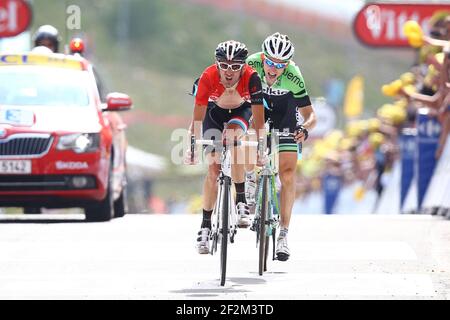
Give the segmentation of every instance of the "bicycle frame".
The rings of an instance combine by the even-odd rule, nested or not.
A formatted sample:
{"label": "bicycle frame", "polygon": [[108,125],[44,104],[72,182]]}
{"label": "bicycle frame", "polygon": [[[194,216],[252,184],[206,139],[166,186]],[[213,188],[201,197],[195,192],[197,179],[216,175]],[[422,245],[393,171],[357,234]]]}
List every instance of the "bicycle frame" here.
{"label": "bicycle frame", "polygon": [[[210,238],[212,247],[210,251],[212,256],[217,250],[217,244],[223,240],[221,223],[220,218],[221,206],[224,202],[224,197],[227,197],[226,201],[230,204],[235,203],[230,189],[232,180],[231,175],[231,150],[228,148],[223,148],[221,156],[221,168],[218,179],[218,197],[211,217],[212,225],[211,234]],[[228,219],[228,229],[227,240],[228,242],[228,236],[232,244],[234,241],[234,236],[237,232],[237,214],[235,206],[231,205],[228,211],[229,218]],[[228,188],[227,193],[223,188]]]}
{"label": "bicycle frame", "polygon": [[278,162],[278,152],[275,152],[277,142],[274,138],[281,136],[294,136],[294,133],[273,131],[269,133],[271,137],[270,146],[266,152],[267,161],[261,170],[258,178],[257,199],[255,210],[255,216],[250,230],[256,231],[256,246],[259,247],[259,274],[262,275],[264,271],[267,271],[267,261],[269,242],[269,238],[272,237],[272,260],[276,260],[275,253],[275,242],[276,230],[279,225],[279,219],[280,213],[276,188],[275,176],[278,172],[279,165]]}
{"label": "bicycle frame", "polygon": [[[257,244],[257,247],[261,237],[259,229],[261,231],[260,224],[263,204],[262,201],[263,197],[262,196],[265,178],[267,175],[267,201],[268,205],[267,216],[264,220],[265,226],[265,233],[267,237],[272,237],[273,241],[273,245],[275,242],[275,231],[279,223],[279,207],[275,181],[275,176],[278,171],[278,160],[277,153],[273,152],[274,148],[270,148],[266,155],[268,158],[261,170],[260,169],[257,186],[257,201],[255,211],[255,215],[251,229],[252,230],[257,232],[256,246]],[[275,146],[275,141],[274,136],[271,136],[272,141],[271,146]],[[275,244],[273,246],[273,260],[275,260]]]}
{"label": "bicycle frame", "polygon": [[[248,146],[257,146],[256,142],[235,141],[231,144],[222,144],[224,143],[211,140],[196,140],[191,137],[192,144],[194,140],[196,144],[205,145],[211,145],[221,150],[221,157],[220,159],[221,167],[218,179],[218,190],[216,203],[211,218],[212,226],[210,237],[211,242],[210,252],[212,256],[217,250],[218,244],[220,244],[221,250],[221,272],[220,285],[224,287],[226,276],[227,246],[229,238],[231,243],[234,243],[234,237],[237,232],[237,214],[231,189],[232,179],[232,157],[231,146],[247,145]],[[194,149],[191,143],[191,151]]]}

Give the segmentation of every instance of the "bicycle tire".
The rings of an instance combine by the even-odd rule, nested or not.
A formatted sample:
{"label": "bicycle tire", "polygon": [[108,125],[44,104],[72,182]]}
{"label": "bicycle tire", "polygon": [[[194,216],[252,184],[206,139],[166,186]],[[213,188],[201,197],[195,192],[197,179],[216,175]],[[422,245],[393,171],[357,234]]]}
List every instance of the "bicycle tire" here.
{"label": "bicycle tire", "polygon": [[263,184],[262,189],[261,208],[259,224],[259,260],[258,266],[259,268],[259,275],[262,275],[265,270],[266,260],[266,240],[267,238],[266,225],[268,205],[268,176],[264,175],[262,179]]}
{"label": "bicycle tire", "polygon": [[219,187],[218,193],[217,202],[213,212],[213,216],[215,220],[215,224],[213,224],[214,228],[213,229],[212,239],[211,248],[211,255],[212,255],[217,252],[219,237],[219,230],[221,222],[220,221],[221,215],[220,217],[221,210],[220,203],[222,191],[222,186]]}
{"label": "bicycle tire", "polygon": [[226,277],[227,255],[228,237],[229,230],[228,229],[229,205],[230,205],[229,201],[230,197],[229,198],[230,192],[230,182],[228,177],[225,177],[223,184],[223,189],[221,217],[221,249],[220,268],[220,272],[221,276],[220,281],[220,285],[223,286],[225,285]]}
{"label": "bicycle tire", "polygon": [[267,270],[268,250],[269,252],[269,237],[266,236],[265,242],[265,246],[264,261],[264,272],[268,271]]}

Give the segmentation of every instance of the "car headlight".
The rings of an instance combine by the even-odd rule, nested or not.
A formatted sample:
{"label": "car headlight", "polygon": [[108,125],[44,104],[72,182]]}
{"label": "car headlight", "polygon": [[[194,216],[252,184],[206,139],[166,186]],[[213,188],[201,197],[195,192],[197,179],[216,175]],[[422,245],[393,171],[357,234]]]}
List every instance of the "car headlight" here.
{"label": "car headlight", "polygon": [[60,136],[57,146],[57,150],[72,150],[77,153],[82,153],[96,151],[99,147],[100,137],[99,133],[78,133],[76,134],[72,134]]}

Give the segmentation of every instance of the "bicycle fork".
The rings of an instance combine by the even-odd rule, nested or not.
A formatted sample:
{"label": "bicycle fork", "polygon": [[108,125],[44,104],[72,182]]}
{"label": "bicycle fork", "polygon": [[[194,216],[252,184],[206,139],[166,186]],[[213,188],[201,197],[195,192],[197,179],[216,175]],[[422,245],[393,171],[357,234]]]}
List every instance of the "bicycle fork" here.
{"label": "bicycle fork", "polygon": [[[213,230],[210,237],[212,247],[210,251],[211,255],[217,251],[217,244],[221,242],[218,241],[227,241],[229,236],[231,243],[234,243],[234,237],[237,232],[237,215],[231,193],[231,178],[221,173],[218,179],[218,194],[217,201],[214,208],[213,215]],[[220,215],[222,211],[221,205],[224,199],[222,198],[227,194],[228,198],[227,200],[230,205],[228,209],[228,216],[229,214],[227,233],[229,234],[223,234],[223,227],[221,224],[221,217]],[[225,192],[225,188],[228,188],[228,192]],[[218,236],[222,233],[222,237]]]}
{"label": "bicycle fork", "polygon": [[[277,193],[276,188],[275,177],[273,174],[269,174],[269,179],[268,180],[269,186],[268,191],[269,199],[268,214],[267,218],[265,222],[266,228],[265,228],[267,236],[272,238],[272,247],[273,251],[272,260],[276,260],[276,229],[279,222],[278,218],[279,214],[279,207]],[[258,197],[259,201],[256,204],[256,209],[255,209],[257,213],[250,229],[253,231],[257,231],[257,235],[256,244],[258,245],[260,239],[258,229],[261,219],[260,220],[261,210],[261,197]],[[264,174],[268,174],[264,169],[259,177],[257,194],[261,194],[263,189],[262,183]]]}

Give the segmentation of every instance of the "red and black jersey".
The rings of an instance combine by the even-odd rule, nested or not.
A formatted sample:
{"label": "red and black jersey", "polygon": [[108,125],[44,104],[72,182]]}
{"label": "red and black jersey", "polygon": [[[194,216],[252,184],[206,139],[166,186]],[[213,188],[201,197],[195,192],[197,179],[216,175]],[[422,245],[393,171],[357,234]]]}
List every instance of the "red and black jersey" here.
{"label": "red and black jersey", "polygon": [[[205,69],[198,82],[198,87],[195,96],[195,105],[207,105],[209,101],[215,101],[225,92],[225,87],[221,84],[219,72],[216,65],[214,64]],[[244,100],[252,103],[250,104],[263,104],[263,97],[261,81],[256,71],[252,67],[245,65],[240,79],[235,89]]]}

